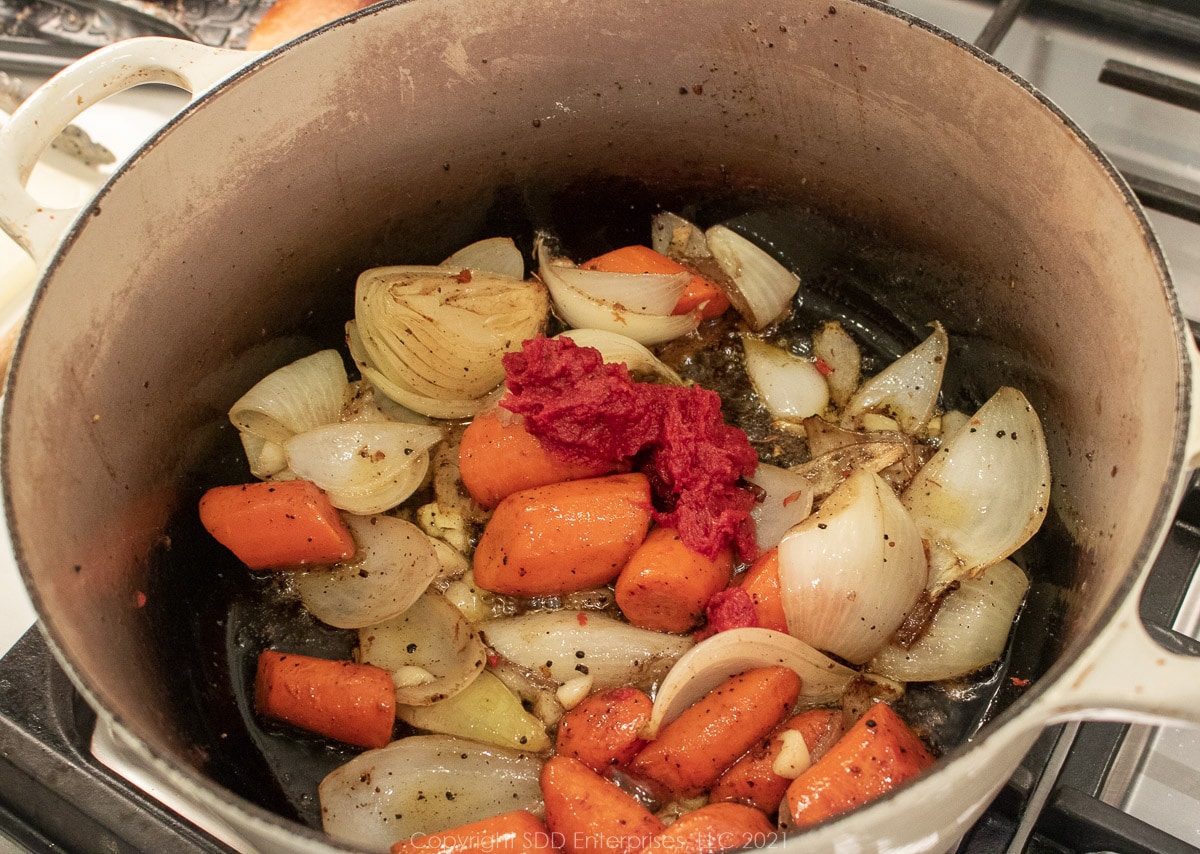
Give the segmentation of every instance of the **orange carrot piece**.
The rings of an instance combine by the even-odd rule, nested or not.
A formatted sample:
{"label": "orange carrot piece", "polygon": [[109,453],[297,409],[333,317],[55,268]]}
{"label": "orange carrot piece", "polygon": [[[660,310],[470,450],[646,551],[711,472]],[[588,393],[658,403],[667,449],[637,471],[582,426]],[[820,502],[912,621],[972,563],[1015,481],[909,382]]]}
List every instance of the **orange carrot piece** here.
{"label": "orange carrot piece", "polygon": [[396,842],[390,849],[391,854],[557,854],[550,834],[543,822],[527,810],[518,810],[439,832],[416,836]]}
{"label": "orange carrot piece", "polygon": [[754,606],[759,626],[765,628],[787,633],[788,630],[782,600],[778,567],[778,548],[772,548],[765,552],[754,562],[738,583],[750,596]]}
{"label": "orange carrot piece", "polygon": [[201,498],[198,506],[201,522],[211,535],[229,549],[251,569],[268,569],[310,564],[333,563],[353,557],[356,547],[352,536],[337,510],[323,491],[310,481],[295,480],[276,482],[261,482],[211,488]]}
{"label": "orange carrot piece", "polygon": [[647,744],[639,735],[650,718],[654,701],[644,692],[633,687],[621,687],[594,692],[565,714],[560,721],[556,741],[556,753],[577,759],[598,773],[603,774],[606,769],[623,767]]}
{"label": "orange carrot piece", "polygon": [[786,801],[796,827],[807,827],[863,804],[916,776],[934,762],[933,758],[919,738],[887,703],[877,703],[847,731],[822,759],[794,780],[788,787]]}
{"label": "orange carrot piece", "polygon": [[682,542],[677,531],[670,528],[654,528],[633,554],[617,578],[614,596],[624,616],[635,626],[656,631],[682,633],[693,629],[705,614],[705,607],[711,597],[728,586],[733,570],[732,550],[726,547],[712,560],[694,551]]}
{"label": "orange carrot piece", "polygon": [[390,742],[395,722],[395,688],[390,672],[373,665],[265,650],[258,658],[255,686],[255,709],[262,717],[287,723],[345,743],[368,748],[384,747]]}
{"label": "orange carrot piece", "polygon": [[773,767],[783,748],[782,732],[786,730],[797,731],[803,738],[813,762],[817,761],[842,734],[842,712],[838,709],[811,709],[789,718],[773,733],[753,748],[722,774],[710,792],[710,800],[716,802],[734,802],[752,806],[770,815],[775,815],[792,780],[775,774]]}
{"label": "orange carrot piece", "polygon": [[651,517],[650,483],[645,475],[632,473],[558,483],[510,494],[497,506],[480,539],[474,555],[475,582],[484,589],[502,594],[531,597],[556,595],[606,584],[613,580],[648,533]]}
{"label": "orange carrot piece", "polygon": [[630,795],[577,760],[566,756],[554,756],[545,763],[539,777],[545,808],[545,822],[554,839],[565,854],[593,854],[598,851],[622,854],[641,851],[651,839],[663,830],[663,823]]}
{"label": "orange carrot piece", "polygon": [[462,482],[468,493],[484,508],[492,509],[510,493],[558,482],[600,476],[617,470],[614,466],[606,464],[574,463],[565,461],[548,452],[539,440],[525,429],[520,419],[515,416],[503,417],[494,410],[476,417],[464,431],[459,450],[459,466]]}
{"label": "orange carrot piece", "polygon": [[780,838],[774,825],[763,812],[750,806],[732,803],[710,803],[680,817],[652,840],[645,850],[649,854],[717,854],[724,851],[749,847],[762,847]]}
{"label": "orange carrot piece", "polygon": [[673,310],[673,314],[685,314],[703,305],[700,314],[702,320],[719,316],[730,307],[730,303],[724,292],[717,284],[668,257],[648,247],[640,245],[632,245],[617,249],[583,262],[580,267],[607,272],[639,274],[645,273],[670,274],[688,271],[694,273]]}
{"label": "orange carrot piece", "polygon": [[711,788],[721,774],[748,750],[774,730],[789,714],[799,695],[801,679],[791,668],[771,666],[747,671],[724,682],[660,730],[657,737],[628,764],[627,771],[631,776],[657,784],[674,797],[691,797]]}

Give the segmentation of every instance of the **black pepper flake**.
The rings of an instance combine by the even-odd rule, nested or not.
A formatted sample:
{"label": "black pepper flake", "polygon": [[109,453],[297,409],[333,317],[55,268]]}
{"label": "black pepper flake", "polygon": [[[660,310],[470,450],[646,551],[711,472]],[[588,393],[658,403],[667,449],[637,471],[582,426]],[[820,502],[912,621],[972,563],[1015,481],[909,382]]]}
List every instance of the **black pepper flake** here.
{"label": "black pepper flake", "polygon": [[824,530],[828,527],[826,523],[818,523],[817,527],[822,530]]}
{"label": "black pepper flake", "polygon": [[410,655],[416,652],[419,646],[415,643],[409,643],[406,648],[406,650]]}
{"label": "black pepper flake", "polygon": [[447,801],[451,801],[455,800],[455,794],[451,791],[445,791],[445,798]]}
{"label": "black pepper flake", "polygon": [[587,665],[582,664],[578,664],[574,669],[578,672],[584,675],[588,675],[589,669]]}

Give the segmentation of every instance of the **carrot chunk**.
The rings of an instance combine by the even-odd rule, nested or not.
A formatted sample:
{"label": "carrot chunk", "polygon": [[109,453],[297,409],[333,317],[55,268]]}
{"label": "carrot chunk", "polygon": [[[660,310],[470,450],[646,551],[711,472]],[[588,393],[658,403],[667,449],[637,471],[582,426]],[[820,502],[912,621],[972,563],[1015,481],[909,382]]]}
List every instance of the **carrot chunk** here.
{"label": "carrot chunk", "polygon": [[734,802],[750,805],[770,815],[776,814],[792,779],[774,772],[774,765],[784,748],[783,731],[797,731],[803,739],[813,762],[817,761],[842,734],[842,712],[838,709],[811,709],[789,718],[767,738],[754,747],[722,774],[710,792],[710,800],[716,802]]}
{"label": "carrot chunk", "polygon": [[724,682],[660,730],[656,739],[640,752],[626,768],[631,776],[657,784],[674,797],[691,797],[711,788],[721,774],[748,750],[774,730],[789,714],[799,695],[801,685],[800,678],[793,670],[780,666],[771,666],[747,671]]}
{"label": "carrot chunk", "polygon": [[788,631],[782,600],[778,566],[778,548],[772,548],[762,554],[751,566],[738,584],[748,593],[753,603],[759,626],[783,632]]}
{"label": "carrot chunk", "polygon": [[715,854],[724,851],[749,847],[763,847],[779,838],[773,823],[760,810],[742,804],[726,803],[711,803],[683,815],[652,840],[646,849],[647,854]]}
{"label": "carrot chunk", "polygon": [[261,482],[211,488],[201,498],[198,506],[201,522],[211,535],[229,549],[251,569],[269,569],[308,564],[333,563],[353,557],[356,544],[339,513],[322,490],[310,481],[294,480],[278,482]]}
{"label": "carrot chunk", "polygon": [[732,550],[727,547],[710,559],[694,551],[682,542],[676,530],[664,527],[652,530],[621,571],[615,586],[616,601],[625,617],[636,626],[657,631],[682,633],[694,628],[704,615],[706,605],[711,597],[726,587],[731,579],[733,568]]}
{"label": "carrot chunk", "polygon": [[554,756],[545,763],[539,778],[545,806],[545,822],[554,839],[566,854],[592,854],[597,851],[619,854],[641,851],[651,839],[663,830],[663,823],[630,795],[577,760],[566,756]]}
{"label": "carrot chunk", "polygon": [[599,774],[612,767],[620,768],[628,763],[647,743],[638,735],[650,719],[653,702],[647,694],[637,688],[621,687],[594,692],[565,714],[560,721],[556,741],[557,754],[576,758]]}
{"label": "carrot chunk", "polygon": [[558,854],[544,823],[527,810],[517,810],[440,832],[415,836],[395,843],[390,850],[392,854]]}
{"label": "carrot chunk", "polygon": [[649,531],[652,510],[649,480],[639,472],[558,483],[510,494],[497,506],[480,539],[474,555],[475,581],[484,589],[502,594],[530,597],[556,595],[606,584],[615,578]]}
{"label": "carrot chunk", "polygon": [[630,245],[609,252],[581,263],[582,268],[607,272],[639,274],[647,273],[666,274],[685,272],[694,272],[673,311],[674,314],[684,314],[701,307],[700,316],[702,320],[719,316],[729,308],[730,302],[722,289],[710,280],[649,247],[638,245]]}
{"label": "carrot chunk", "polygon": [[509,415],[503,418],[494,410],[476,417],[464,431],[459,450],[459,468],[463,485],[471,496],[485,509],[493,509],[503,498],[514,492],[559,482],[599,476],[614,472],[614,466],[606,462],[568,462],[549,452],[538,439],[526,430],[518,417]]}
{"label": "carrot chunk", "polygon": [[877,703],[847,731],[822,759],[794,780],[788,787],[786,801],[796,827],[806,827],[840,814],[883,794],[917,775],[935,761],[924,744],[887,703]]}
{"label": "carrot chunk", "polygon": [[290,724],[345,743],[368,748],[381,748],[390,742],[395,720],[395,688],[390,672],[376,666],[341,660],[333,660],[266,650],[258,658],[255,686],[255,709],[262,717]]}

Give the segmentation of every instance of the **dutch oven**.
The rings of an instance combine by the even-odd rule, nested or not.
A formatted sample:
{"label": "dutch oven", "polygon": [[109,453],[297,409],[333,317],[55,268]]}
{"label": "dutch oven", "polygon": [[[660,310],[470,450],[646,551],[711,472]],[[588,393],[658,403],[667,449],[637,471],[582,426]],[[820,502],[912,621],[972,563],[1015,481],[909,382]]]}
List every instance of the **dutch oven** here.
{"label": "dutch oven", "polygon": [[[1200,721],[1199,665],[1154,643],[1138,617],[1139,595],[1200,447],[1195,420],[1195,357],[1160,248],[1127,185],[1063,113],[990,57],[874,0],[697,0],[684,6],[610,0],[414,1],[378,5],[254,58],[166,40],[127,41],[96,52],[40,90],[3,130],[0,196],[4,228],[45,265],[9,374],[3,409],[3,495],[17,560],[51,648],[84,697],[151,774],[265,850],[326,851],[328,842],[261,783],[261,744],[243,718],[244,652],[264,637],[249,604],[221,613],[213,603],[242,583],[186,525],[205,480],[231,476],[229,404],[266,372],[337,338],[359,270],[385,263],[433,263],[474,238],[552,225],[594,237],[654,205],[684,207],[710,219],[754,209],[797,224],[802,239],[762,241],[801,269],[801,301],[837,297],[821,267],[848,245],[861,253],[876,240],[944,275],[881,275],[869,298],[911,333],[935,317],[949,330],[961,395],[982,397],[1002,383],[1021,387],[1043,416],[1055,476],[1050,521],[1034,544],[1036,605],[1019,620],[1012,652],[1033,679],[1024,690],[1005,686],[974,716],[966,737],[916,783],[782,845],[808,851],[945,851],[969,828],[1045,725],[1071,718]],[[195,92],[195,99],[121,167],[91,204],[78,211],[44,210],[21,189],[42,146],[89,103],[139,82],[170,82]],[[841,242],[808,225],[839,222]]]}

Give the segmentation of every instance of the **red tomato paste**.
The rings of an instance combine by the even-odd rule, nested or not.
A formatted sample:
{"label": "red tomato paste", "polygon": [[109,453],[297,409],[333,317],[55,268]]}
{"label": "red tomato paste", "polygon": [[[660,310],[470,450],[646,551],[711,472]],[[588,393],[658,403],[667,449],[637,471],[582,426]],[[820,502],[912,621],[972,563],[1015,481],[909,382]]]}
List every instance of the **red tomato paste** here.
{"label": "red tomato paste", "polygon": [[525,341],[521,351],[507,354],[503,360],[509,392],[499,405],[523,417],[526,429],[541,440],[550,452],[572,462],[611,463],[630,461],[650,478],[654,493],[656,524],[676,528],[685,544],[710,559],[733,542],[743,559],[752,560],[757,551],[750,512],[756,500],[740,483],[752,476],[759,461],[744,432],[723,422],[719,395],[703,388],[634,382],[624,364],[606,364],[596,349],[578,346],[570,338],[538,338]]}

